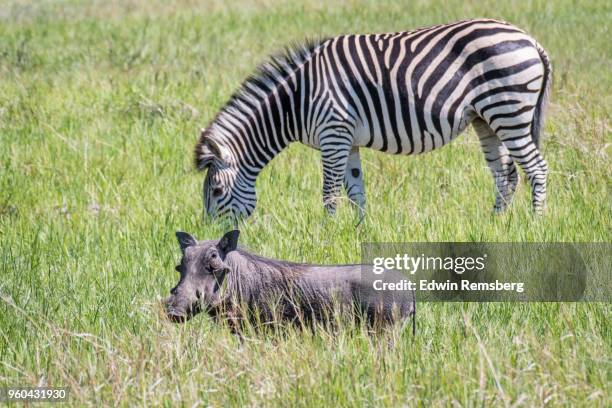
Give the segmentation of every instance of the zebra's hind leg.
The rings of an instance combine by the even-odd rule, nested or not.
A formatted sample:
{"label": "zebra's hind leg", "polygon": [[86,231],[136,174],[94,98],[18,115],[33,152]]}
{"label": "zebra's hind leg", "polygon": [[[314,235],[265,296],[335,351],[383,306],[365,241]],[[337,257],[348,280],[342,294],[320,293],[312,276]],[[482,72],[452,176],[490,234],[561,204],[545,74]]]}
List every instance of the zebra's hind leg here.
{"label": "zebra's hind leg", "polygon": [[524,171],[532,189],[532,200],[533,208],[536,214],[540,214],[544,211],[546,198],[546,188],[548,172],[548,165],[529,133],[525,136],[521,137],[513,137],[503,138],[502,141],[510,153],[513,159]]}
{"label": "zebra's hind leg", "polygon": [[511,202],[518,183],[519,177],[516,167],[508,149],[504,146],[499,138],[487,124],[482,119],[477,119],[472,122],[480,141],[481,146],[488,166],[491,171],[496,187],[496,196],[494,208],[494,212],[497,213],[504,211]]}
{"label": "zebra's hind leg", "polygon": [[359,222],[361,222],[365,215],[365,206],[366,202],[364,181],[362,168],[360,159],[359,148],[355,146],[351,150],[348,159],[344,177],[344,184],[348,197],[352,204],[356,206],[359,212]]}

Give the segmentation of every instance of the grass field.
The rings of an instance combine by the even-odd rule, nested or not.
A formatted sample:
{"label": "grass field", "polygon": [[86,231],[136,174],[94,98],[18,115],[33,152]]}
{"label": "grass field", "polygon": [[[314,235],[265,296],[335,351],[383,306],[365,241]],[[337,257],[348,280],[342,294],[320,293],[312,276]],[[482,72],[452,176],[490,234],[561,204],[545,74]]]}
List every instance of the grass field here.
{"label": "grass field", "polygon": [[366,221],[356,230],[353,210],[344,203],[334,218],[327,217],[322,205],[319,153],[297,144],[278,157],[258,178],[258,209],[242,227],[241,242],[264,256],[320,263],[359,262],[361,241],[514,241],[609,242],[612,235],[610,125],[612,80],[609,35],[612,7],[607,1],[418,1],[276,2],[269,0],[224,4],[220,1],[34,2],[0,0],[0,386],[43,385],[69,387],[71,405],[182,405],[408,406],[611,406],[612,308],[609,303],[420,304],[417,337],[399,331],[393,348],[360,332],[304,333],[289,330],[282,335],[249,335],[243,344],[204,315],[180,326],[165,321],[159,301],[178,280],[173,268],[180,256],[173,231],[188,230],[202,239],[218,238],[228,227],[202,217],[201,176],[193,168],[192,151],[200,128],[206,125],[240,83],[266,55],[293,41],[342,33],[399,31],[464,18],[486,16],[508,20],[530,32],[550,53],[554,71],[552,102],[542,150],[550,165],[548,211],[543,217],[532,216],[527,185],[522,181],[511,209],[501,216],[493,216],[494,186],[472,130],[448,147],[420,157],[395,157],[370,151],[362,152],[369,206]]}

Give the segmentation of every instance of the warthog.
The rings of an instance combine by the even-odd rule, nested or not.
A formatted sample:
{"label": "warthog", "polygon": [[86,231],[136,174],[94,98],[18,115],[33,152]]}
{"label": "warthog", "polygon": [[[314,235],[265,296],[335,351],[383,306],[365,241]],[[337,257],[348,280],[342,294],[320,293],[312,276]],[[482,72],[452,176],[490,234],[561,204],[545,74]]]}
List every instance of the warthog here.
{"label": "warthog", "polygon": [[[180,274],[180,279],[166,302],[167,314],[172,321],[184,322],[203,310],[213,317],[227,319],[231,329],[237,332],[245,318],[265,324],[282,321],[311,325],[316,322],[330,323],[332,317],[348,316],[364,320],[370,328],[381,328],[406,319],[412,315],[414,332],[415,297],[412,291],[378,291],[373,288],[371,274],[362,274],[362,265],[311,265],[269,259],[254,255],[237,247],[239,231],[235,230],[225,234],[220,240],[198,241],[190,234],[183,232],[176,233],[183,254],[180,265],[175,268]],[[396,280],[402,278],[398,272],[387,271],[385,277]]]}

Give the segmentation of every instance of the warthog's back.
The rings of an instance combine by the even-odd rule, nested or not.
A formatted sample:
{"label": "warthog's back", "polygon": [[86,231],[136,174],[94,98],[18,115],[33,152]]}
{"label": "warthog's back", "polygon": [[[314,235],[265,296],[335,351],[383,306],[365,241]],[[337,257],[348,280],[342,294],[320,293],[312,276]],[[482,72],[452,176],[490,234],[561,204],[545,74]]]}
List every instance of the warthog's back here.
{"label": "warthog's back", "polygon": [[[308,294],[307,299],[311,301],[317,298],[321,301],[339,303],[352,306],[353,310],[366,315],[369,322],[374,323],[378,321],[390,323],[406,318],[415,312],[415,296],[413,291],[390,291],[377,289],[374,283],[375,279],[371,273],[371,265],[357,265],[317,266],[306,266],[296,283],[301,288],[300,292]],[[403,279],[403,275],[396,271],[390,270],[384,272],[384,282],[394,282]]]}

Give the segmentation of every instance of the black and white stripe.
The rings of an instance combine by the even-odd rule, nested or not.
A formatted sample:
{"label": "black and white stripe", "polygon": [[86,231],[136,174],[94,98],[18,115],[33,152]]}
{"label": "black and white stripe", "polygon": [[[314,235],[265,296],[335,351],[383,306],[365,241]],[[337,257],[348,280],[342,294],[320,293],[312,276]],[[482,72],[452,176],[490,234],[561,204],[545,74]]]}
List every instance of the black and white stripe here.
{"label": "black and white stripe", "polygon": [[363,211],[365,207],[365,192],[359,154],[360,146],[396,154],[417,154],[433,150],[450,142],[470,124],[474,124],[497,189],[495,211],[503,210],[510,201],[518,181],[517,164],[524,170],[532,187],[534,209],[539,212],[543,209],[546,193],[547,165],[539,150],[538,142],[551,81],[551,67],[547,55],[538,43],[523,31],[507,23],[488,19],[478,19],[389,34],[345,35],[293,47],[280,56],[273,57],[247,80],[202,134],[195,151],[197,168],[208,169],[204,191],[206,209],[210,214],[230,213],[249,216],[255,208],[255,179],[263,167],[292,142],[297,141],[321,150],[323,169],[323,196],[326,207],[333,212],[343,183],[350,199]]}

